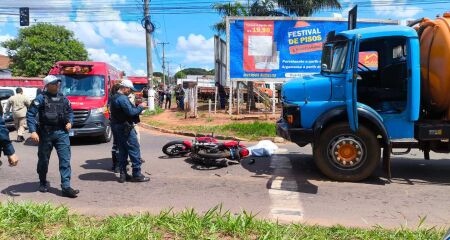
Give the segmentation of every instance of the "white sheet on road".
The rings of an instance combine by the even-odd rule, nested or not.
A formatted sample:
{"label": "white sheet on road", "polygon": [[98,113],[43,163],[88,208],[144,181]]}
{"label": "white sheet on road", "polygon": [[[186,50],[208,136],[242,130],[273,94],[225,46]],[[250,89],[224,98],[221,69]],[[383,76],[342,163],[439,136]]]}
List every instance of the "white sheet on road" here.
{"label": "white sheet on road", "polygon": [[249,151],[251,156],[259,157],[263,157],[272,156],[277,149],[278,151],[278,147],[276,144],[269,140],[262,140],[255,145],[248,148]]}

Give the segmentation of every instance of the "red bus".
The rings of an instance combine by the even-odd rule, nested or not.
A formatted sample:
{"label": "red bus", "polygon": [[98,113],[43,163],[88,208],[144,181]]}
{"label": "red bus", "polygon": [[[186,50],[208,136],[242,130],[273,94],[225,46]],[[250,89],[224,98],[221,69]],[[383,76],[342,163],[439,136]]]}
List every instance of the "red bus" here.
{"label": "red bus", "polygon": [[49,74],[55,75],[61,78],[61,92],[70,100],[74,113],[74,124],[69,136],[77,137],[86,136],[97,137],[104,142],[109,142],[112,136],[109,118],[109,113],[107,107],[109,92],[110,88],[114,82],[122,78],[123,72],[119,71],[107,63],[101,62],[73,61],[60,61],[55,64],[50,71]]}

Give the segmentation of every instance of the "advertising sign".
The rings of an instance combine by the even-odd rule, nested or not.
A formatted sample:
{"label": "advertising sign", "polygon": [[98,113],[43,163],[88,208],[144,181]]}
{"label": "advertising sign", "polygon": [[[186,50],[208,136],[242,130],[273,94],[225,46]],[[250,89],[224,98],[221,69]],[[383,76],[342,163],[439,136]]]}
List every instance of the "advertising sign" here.
{"label": "advertising sign", "polygon": [[[320,72],[320,66],[323,42],[325,42],[327,33],[334,30],[337,33],[347,30],[348,26],[347,20],[341,19],[330,19],[310,18],[248,17],[244,18],[232,17],[226,21],[229,26],[227,36],[228,42],[229,66],[228,71],[230,80],[245,81],[275,81],[284,80],[295,77],[299,77],[305,74],[311,74]],[[357,27],[360,28],[384,25],[389,24],[398,24],[398,21],[371,20],[358,21]],[[378,62],[377,55],[368,53],[363,56],[372,68]]]}

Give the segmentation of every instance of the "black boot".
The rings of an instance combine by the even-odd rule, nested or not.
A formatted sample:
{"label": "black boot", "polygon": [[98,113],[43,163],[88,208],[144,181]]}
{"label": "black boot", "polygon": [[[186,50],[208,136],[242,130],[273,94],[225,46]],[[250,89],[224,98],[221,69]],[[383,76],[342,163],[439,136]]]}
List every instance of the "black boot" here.
{"label": "black boot", "polygon": [[119,183],[124,183],[126,181],[130,181],[132,179],[131,175],[130,175],[126,172],[122,171],[120,172],[119,181],[118,179]]}
{"label": "black boot", "polygon": [[150,178],[147,177],[140,173],[132,177],[131,181],[134,182],[146,182],[150,181]]}
{"label": "black boot", "polygon": [[40,181],[39,191],[43,193],[44,193],[48,192],[50,185],[51,184],[47,181]]}
{"label": "black boot", "polygon": [[17,138],[17,142],[21,142],[25,141],[24,137],[22,136],[18,136]]}
{"label": "black boot", "polygon": [[62,196],[65,197],[72,198],[76,198],[78,193],[79,193],[79,190],[75,190],[70,187],[68,188],[63,188],[62,191]]}
{"label": "black boot", "polygon": [[112,153],[112,171],[114,171],[114,173],[118,173],[119,172],[119,168],[117,158],[116,152],[114,151],[110,152]]}

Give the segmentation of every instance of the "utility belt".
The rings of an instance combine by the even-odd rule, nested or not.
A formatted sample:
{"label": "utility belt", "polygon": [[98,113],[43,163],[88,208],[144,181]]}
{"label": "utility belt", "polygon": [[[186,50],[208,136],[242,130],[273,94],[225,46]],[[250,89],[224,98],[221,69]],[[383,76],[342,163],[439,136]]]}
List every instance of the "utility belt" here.
{"label": "utility belt", "polygon": [[123,130],[126,137],[128,137],[131,131],[134,129],[135,125],[134,123],[131,123],[127,121],[123,122],[116,122],[114,121],[111,123],[116,124],[123,126]]}
{"label": "utility belt", "polygon": [[39,130],[47,132],[50,132],[62,130],[65,131],[65,126],[58,126],[48,125],[40,124],[39,126]]}

